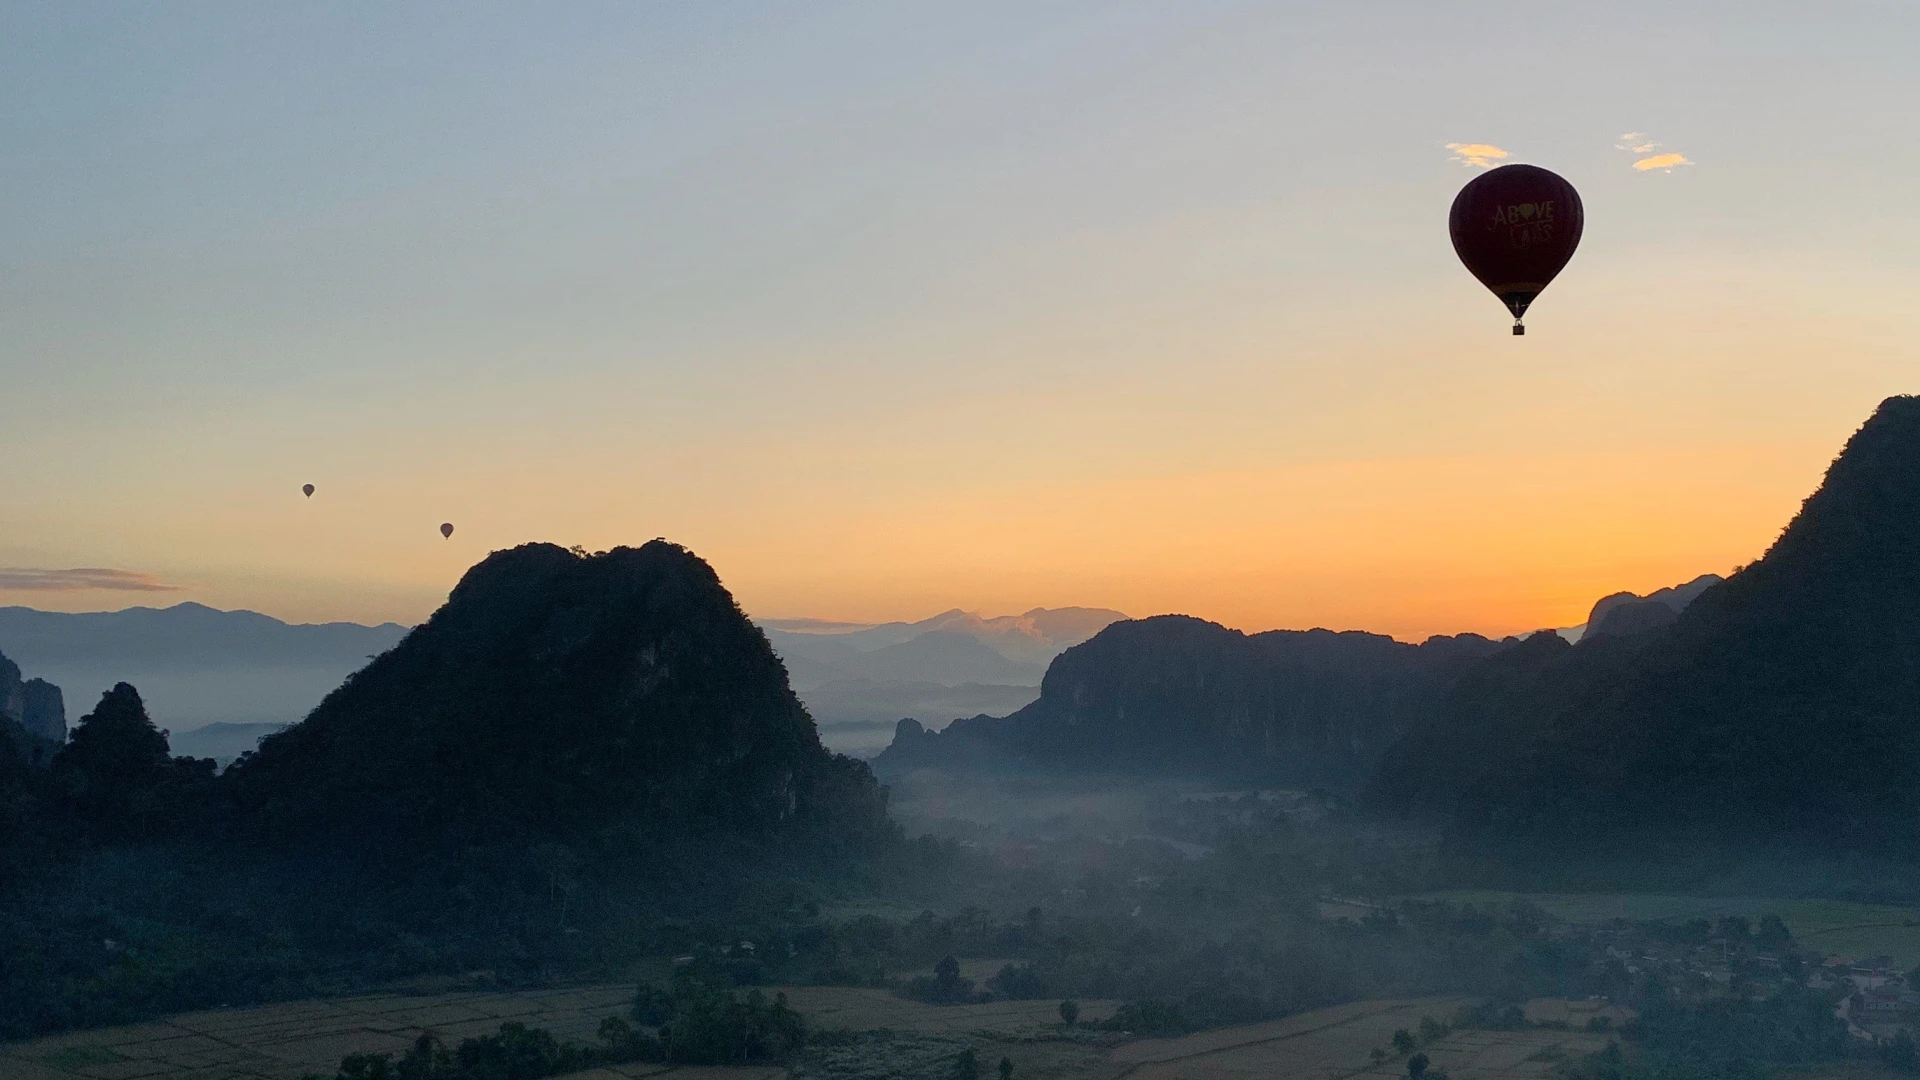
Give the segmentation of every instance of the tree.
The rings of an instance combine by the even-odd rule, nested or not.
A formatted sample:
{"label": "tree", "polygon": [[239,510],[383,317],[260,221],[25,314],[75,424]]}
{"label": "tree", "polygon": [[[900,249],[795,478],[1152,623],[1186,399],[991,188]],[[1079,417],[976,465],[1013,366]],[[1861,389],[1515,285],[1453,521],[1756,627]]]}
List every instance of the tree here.
{"label": "tree", "polygon": [[1063,1025],[1068,1028],[1074,1027],[1077,1022],[1080,1010],[1076,1001],[1069,999],[1060,1002],[1058,1009]]}
{"label": "tree", "polygon": [[961,978],[958,960],[950,954],[941,958],[935,965],[934,977],[928,997],[932,1001],[938,1003],[957,1003],[966,1001],[972,996],[973,986],[972,981]]}
{"label": "tree", "polygon": [[123,681],[104,694],[93,712],[81,718],[68,743],[53,759],[53,780],[72,813],[95,840],[106,843],[137,841],[162,835],[179,823],[196,788],[206,789],[213,783],[213,761],[172,760],[166,733],[155,728],[136,689]]}
{"label": "tree", "polygon": [[1392,1044],[1396,1053],[1400,1055],[1407,1055],[1412,1053],[1416,1047],[1413,1037],[1407,1029],[1403,1028],[1395,1031],[1392,1036]]}
{"label": "tree", "polygon": [[1013,1064],[1009,1057],[1003,1056],[998,1067],[998,1072],[1000,1080],[1011,1080],[1014,1070]]}
{"label": "tree", "polygon": [[1427,1070],[1429,1063],[1429,1057],[1423,1053],[1417,1053],[1408,1058],[1407,1065],[1407,1074],[1410,1080],[1421,1080]]}
{"label": "tree", "polygon": [[1892,1037],[1880,1040],[1876,1046],[1876,1054],[1884,1065],[1897,1071],[1907,1073],[1920,1072],[1920,1051],[1916,1051],[1916,1042],[1910,1030],[1903,1029]]}
{"label": "tree", "polygon": [[1766,913],[1761,918],[1760,925],[1754,936],[1754,943],[1756,947],[1767,950],[1778,950],[1786,948],[1791,943],[1791,934],[1779,915],[1772,913]]}
{"label": "tree", "polygon": [[955,1061],[953,1073],[954,1080],[978,1080],[979,1070],[976,1052],[974,1048],[969,1046],[958,1055]]}

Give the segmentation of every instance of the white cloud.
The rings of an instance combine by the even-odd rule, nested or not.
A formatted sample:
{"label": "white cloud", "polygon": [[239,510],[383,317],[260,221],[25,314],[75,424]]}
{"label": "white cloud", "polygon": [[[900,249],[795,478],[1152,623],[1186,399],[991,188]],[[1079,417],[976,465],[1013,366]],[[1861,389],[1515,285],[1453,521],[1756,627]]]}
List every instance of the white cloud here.
{"label": "white cloud", "polygon": [[1509,152],[1495,145],[1480,143],[1448,143],[1445,148],[1453,152],[1453,160],[1470,167],[1491,168],[1510,156]]}
{"label": "white cloud", "polygon": [[37,569],[24,568],[0,568],[0,591],[70,591],[93,590],[146,592],[176,591],[178,587],[161,581],[156,575],[143,572],[108,568]]}
{"label": "white cloud", "polygon": [[1681,153],[1670,152],[1637,160],[1633,164],[1633,168],[1642,172],[1656,170],[1671,172],[1674,167],[1689,166],[1695,164]]}
{"label": "white cloud", "polygon": [[1656,153],[1664,144],[1652,140],[1643,132],[1627,132],[1620,136],[1615,148],[1638,156],[1632,167],[1640,172],[1657,171],[1671,172],[1674,167],[1694,165],[1692,161],[1680,153],[1671,151]]}

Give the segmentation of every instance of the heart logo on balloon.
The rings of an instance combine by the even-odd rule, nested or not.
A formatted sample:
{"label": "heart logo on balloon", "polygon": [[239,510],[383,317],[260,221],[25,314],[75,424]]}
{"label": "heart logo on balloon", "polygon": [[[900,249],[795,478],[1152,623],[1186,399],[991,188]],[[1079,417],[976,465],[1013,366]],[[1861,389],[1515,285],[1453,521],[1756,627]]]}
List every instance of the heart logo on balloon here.
{"label": "heart logo on balloon", "polygon": [[1538,211],[1538,206],[1534,203],[1521,204],[1517,209],[1523,219],[1530,219],[1534,217]]}

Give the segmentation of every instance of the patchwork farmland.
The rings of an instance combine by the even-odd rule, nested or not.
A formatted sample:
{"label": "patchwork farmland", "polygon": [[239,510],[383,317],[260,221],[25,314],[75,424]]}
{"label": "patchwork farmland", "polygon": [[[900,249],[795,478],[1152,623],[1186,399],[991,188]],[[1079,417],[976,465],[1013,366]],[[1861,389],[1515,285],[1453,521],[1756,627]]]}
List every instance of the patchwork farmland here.
{"label": "patchwork farmland", "polygon": [[[1266,1022],[1165,1039],[1134,1039],[1124,1033],[1062,1032],[1053,1000],[937,1007],[898,998],[881,989],[792,987],[783,990],[815,1029],[886,1033],[858,1053],[811,1055],[798,1071],[806,1077],[937,1074],[935,1064],[971,1045],[984,1063],[1009,1058],[1022,1080],[1252,1080],[1388,1080],[1405,1075],[1405,1064],[1389,1052],[1396,1029],[1418,1030],[1422,1017],[1450,1017],[1465,1001],[1440,998],[1356,1002]],[[625,985],[564,990],[411,996],[378,995],[186,1014],[153,1023],[74,1033],[0,1046],[0,1076],[10,1080],[294,1080],[312,1073],[330,1077],[345,1054],[400,1051],[428,1029],[451,1041],[492,1032],[509,1019],[549,1030],[562,1039],[592,1042],[601,1019],[625,1013],[633,991]],[[1528,1010],[1537,1019],[1566,1021],[1570,1030],[1454,1031],[1423,1046],[1435,1065],[1459,1080],[1546,1080],[1555,1062],[1601,1048],[1605,1038],[1580,1029],[1596,1008],[1586,1003],[1536,1002]],[[674,1068],[636,1063],[577,1074],[573,1080],[618,1080],[672,1074],[679,1080],[771,1080],[787,1073],[773,1068]],[[1084,1002],[1083,1023],[1112,1016],[1112,1002]]]}

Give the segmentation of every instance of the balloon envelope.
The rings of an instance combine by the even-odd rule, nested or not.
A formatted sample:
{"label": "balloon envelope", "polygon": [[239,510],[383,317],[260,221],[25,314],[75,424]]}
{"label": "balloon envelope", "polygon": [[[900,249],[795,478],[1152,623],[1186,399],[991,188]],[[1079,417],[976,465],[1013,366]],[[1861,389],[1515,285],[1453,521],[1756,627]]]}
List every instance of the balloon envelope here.
{"label": "balloon envelope", "polygon": [[1583,233],[1583,208],[1579,195],[1565,179],[1545,169],[1520,164],[1498,167],[1475,178],[1460,191],[1451,207],[1449,226],[1455,251],[1468,270],[1506,304],[1518,323],[1533,300],[1571,259]]}
{"label": "balloon envelope", "polygon": [[311,483],[303,485],[302,489],[305,496],[310,498],[313,494],[315,490],[315,486]]}
{"label": "balloon envelope", "polygon": [[454,526],[450,523],[443,523],[440,527],[440,531],[443,538],[450,538],[454,530]]}

